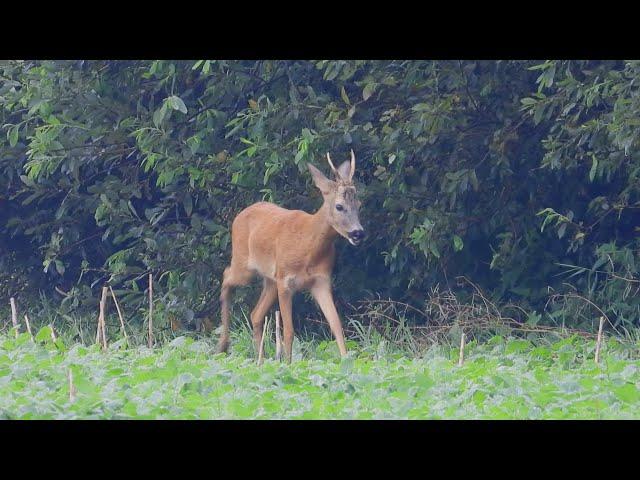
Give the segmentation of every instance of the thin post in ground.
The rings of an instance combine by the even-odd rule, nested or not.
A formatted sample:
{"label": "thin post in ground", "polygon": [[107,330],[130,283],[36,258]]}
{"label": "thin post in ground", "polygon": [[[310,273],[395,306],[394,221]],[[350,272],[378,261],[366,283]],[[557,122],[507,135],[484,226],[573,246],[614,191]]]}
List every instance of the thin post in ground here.
{"label": "thin post in ground", "polygon": [[68,371],[69,395],[69,400],[71,403],[75,401],[77,391],[75,386],[73,382],[73,376],[72,371],[70,368]]}
{"label": "thin post in ground", "polygon": [[275,353],[276,360],[280,361],[282,356],[282,341],[280,331],[281,322],[280,315],[280,311],[277,310],[275,314],[275,329],[276,351],[276,355]]}
{"label": "thin post in ground", "polygon": [[460,345],[459,358],[458,362],[458,366],[462,366],[464,362],[464,358],[465,340],[465,335],[463,331],[461,335]]}
{"label": "thin post in ground", "polygon": [[19,327],[17,311],[16,303],[14,297],[11,297],[10,300],[11,309],[12,317],[12,323],[15,331],[15,335],[17,339],[19,332]]}
{"label": "thin post in ground", "polygon": [[153,334],[153,276],[150,272],[148,277],[149,285],[149,308],[148,331],[148,347],[152,349],[154,341]]}
{"label": "thin post in ground", "polygon": [[258,365],[262,365],[264,358],[264,339],[266,334],[268,321],[268,317],[266,316],[263,324],[263,328],[262,335],[259,347],[258,356]]}
{"label": "thin post in ground", "polygon": [[598,364],[600,359],[600,354],[601,346],[603,335],[603,329],[605,318],[604,316],[601,316],[599,325],[595,354],[595,363]]}
{"label": "thin post in ground", "polygon": [[101,334],[102,340],[102,346],[105,351],[107,349],[106,328],[105,323],[106,309],[106,305],[108,289],[107,287],[102,287],[102,294],[100,304],[99,326]]}

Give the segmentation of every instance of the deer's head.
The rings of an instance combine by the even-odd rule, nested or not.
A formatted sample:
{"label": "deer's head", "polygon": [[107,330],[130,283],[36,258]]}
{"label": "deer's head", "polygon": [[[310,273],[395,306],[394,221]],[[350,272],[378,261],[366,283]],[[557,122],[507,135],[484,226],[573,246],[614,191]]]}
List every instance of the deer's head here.
{"label": "deer's head", "polygon": [[329,153],[327,153],[327,160],[335,177],[335,181],[327,178],[322,172],[312,165],[308,164],[314,183],[320,190],[324,198],[324,208],[329,224],[342,236],[355,246],[360,244],[365,235],[359,219],[359,212],[360,202],[357,197],[356,189],[352,179],[355,171],[355,155],[351,150],[351,160],[343,163],[336,169],[331,160]]}

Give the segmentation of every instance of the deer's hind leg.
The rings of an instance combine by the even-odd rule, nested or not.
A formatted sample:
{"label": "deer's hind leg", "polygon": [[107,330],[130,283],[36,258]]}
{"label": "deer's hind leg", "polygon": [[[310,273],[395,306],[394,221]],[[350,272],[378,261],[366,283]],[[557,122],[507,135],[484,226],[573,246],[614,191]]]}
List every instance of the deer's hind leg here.
{"label": "deer's hind leg", "polygon": [[251,314],[251,319],[253,330],[253,336],[256,353],[259,351],[260,344],[262,340],[264,318],[267,313],[274,303],[277,297],[277,288],[276,283],[272,280],[267,278],[263,278],[263,288],[259,299]]}
{"label": "deer's hind leg", "polygon": [[217,349],[217,353],[225,352],[228,350],[230,334],[230,304],[232,289],[237,286],[247,285],[253,277],[253,272],[243,266],[233,262],[233,259],[231,265],[224,270],[223,279],[220,297],[222,332],[218,342]]}
{"label": "deer's hind leg", "polygon": [[278,280],[277,285],[277,291],[283,326],[283,339],[284,355],[286,363],[291,363],[292,355],[292,347],[294,335],[292,311],[292,301],[294,292],[287,283],[286,280]]}

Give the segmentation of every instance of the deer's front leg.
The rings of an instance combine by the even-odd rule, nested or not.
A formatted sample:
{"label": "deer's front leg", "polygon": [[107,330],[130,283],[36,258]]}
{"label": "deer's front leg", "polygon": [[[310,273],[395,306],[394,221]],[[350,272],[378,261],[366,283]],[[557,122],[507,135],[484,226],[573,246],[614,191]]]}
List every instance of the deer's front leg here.
{"label": "deer's front leg", "polygon": [[323,279],[316,281],[310,292],[318,304],[327,320],[338,345],[341,356],[343,357],[347,354],[342,326],[333,300],[330,281]]}
{"label": "deer's front leg", "polygon": [[286,361],[290,364],[292,357],[292,348],[294,333],[293,329],[292,306],[293,291],[289,287],[285,281],[278,281],[277,286],[279,303],[283,325],[283,341],[284,353]]}

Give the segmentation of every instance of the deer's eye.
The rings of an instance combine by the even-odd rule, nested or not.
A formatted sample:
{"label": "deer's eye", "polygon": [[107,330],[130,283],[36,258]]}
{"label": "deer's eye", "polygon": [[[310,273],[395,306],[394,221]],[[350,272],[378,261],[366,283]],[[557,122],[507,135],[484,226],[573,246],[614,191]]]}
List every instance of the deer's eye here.
{"label": "deer's eye", "polygon": [[336,210],[341,211],[345,210],[344,209],[343,205],[339,204],[336,204]]}

